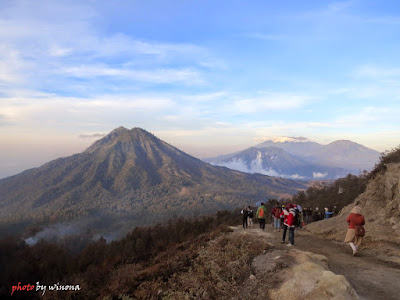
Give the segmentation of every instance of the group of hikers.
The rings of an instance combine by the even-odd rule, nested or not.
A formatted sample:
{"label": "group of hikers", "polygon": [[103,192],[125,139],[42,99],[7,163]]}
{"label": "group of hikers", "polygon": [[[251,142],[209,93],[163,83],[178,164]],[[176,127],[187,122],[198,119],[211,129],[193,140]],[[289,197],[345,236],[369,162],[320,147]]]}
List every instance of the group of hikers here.
{"label": "group of hikers", "polygon": [[[296,227],[302,228],[304,221],[302,215],[302,208],[298,205],[293,204],[283,205],[282,206],[278,205],[271,210],[270,214],[267,213],[267,209],[264,203],[260,203],[262,204],[259,206],[255,215],[257,217],[259,225],[262,230],[265,230],[266,221],[270,215],[273,219],[273,223],[274,231],[280,231],[281,226],[283,229],[282,243],[284,243],[286,239],[287,232],[289,229],[289,241],[288,246],[294,246],[294,231]],[[243,217],[243,228],[245,229],[253,226],[253,220],[254,214],[252,209],[248,206],[242,209],[241,213]]]}
{"label": "group of hikers", "polygon": [[[265,230],[266,220],[272,217],[274,232],[283,230],[281,243],[285,243],[286,239],[287,231],[289,231],[287,246],[294,246],[295,230],[300,229],[307,223],[324,219],[328,219],[337,214],[336,207],[332,208],[325,208],[324,212],[320,212],[317,206],[314,212],[309,208],[302,208],[299,204],[276,205],[268,214],[265,204],[262,202],[255,215],[258,220],[260,229]],[[361,209],[359,206],[355,206],[348,217],[346,221],[349,224],[346,236],[344,242],[349,244],[353,251],[353,255],[357,254],[365,233],[363,226],[365,224],[365,220],[361,213]],[[243,228],[245,229],[254,225],[253,221],[254,213],[250,206],[246,206],[241,211],[243,218]]]}
{"label": "group of hikers", "polygon": [[327,207],[323,210],[319,210],[317,206],[314,210],[314,212],[310,207],[304,208],[302,215],[304,216],[304,222],[309,223],[321,220],[330,218],[333,216],[338,214],[338,211],[336,206],[332,207]]}

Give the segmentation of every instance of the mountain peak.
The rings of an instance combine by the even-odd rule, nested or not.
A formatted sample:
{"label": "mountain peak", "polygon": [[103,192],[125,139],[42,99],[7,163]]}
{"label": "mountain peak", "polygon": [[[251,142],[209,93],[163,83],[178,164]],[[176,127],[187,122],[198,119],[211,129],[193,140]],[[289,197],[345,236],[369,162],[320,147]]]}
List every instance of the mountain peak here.
{"label": "mountain peak", "polygon": [[122,126],[113,130],[103,138],[93,143],[86,151],[92,153],[99,150],[103,150],[114,146],[117,142],[126,143],[131,143],[134,141],[138,141],[142,142],[148,140],[153,140],[156,138],[152,134],[148,132],[141,128],[135,127],[130,130]]}
{"label": "mountain peak", "polygon": [[111,131],[111,133],[120,133],[128,131],[128,129],[122,126],[119,127]]}
{"label": "mountain peak", "polygon": [[332,142],[327,145],[327,146],[331,145],[335,145],[344,146],[349,145],[365,147],[365,146],[359,144],[355,142],[348,140],[338,140],[333,142]]}
{"label": "mountain peak", "polygon": [[355,151],[355,150],[363,152],[371,152],[373,157],[374,158],[379,157],[379,153],[364,146],[354,142],[347,140],[339,140],[331,143],[325,146],[325,149],[330,149],[330,151],[338,152],[342,152],[348,155],[347,152]]}
{"label": "mountain peak", "polygon": [[132,133],[141,133],[150,134],[149,132],[139,127],[135,127],[130,130]]}

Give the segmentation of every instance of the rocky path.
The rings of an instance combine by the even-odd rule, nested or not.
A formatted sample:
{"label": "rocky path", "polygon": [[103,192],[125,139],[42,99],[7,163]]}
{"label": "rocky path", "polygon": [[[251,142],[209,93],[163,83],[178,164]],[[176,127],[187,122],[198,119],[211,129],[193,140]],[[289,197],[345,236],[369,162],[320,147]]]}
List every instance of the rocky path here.
{"label": "rocky path", "polygon": [[[375,252],[370,251],[361,251],[354,257],[349,246],[344,244],[321,238],[313,235],[303,230],[299,232],[295,239],[295,247],[287,247],[287,243],[281,245],[282,232],[274,232],[269,225],[264,233],[266,236],[277,249],[288,249],[295,248],[301,250],[323,255],[327,257],[330,270],[336,274],[343,275],[349,281],[360,297],[360,299],[373,300],[400,300],[400,265],[395,263],[390,263],[384,262],[378,259]],[[254,235],[259,235],[261,230],[255,228],[248,231],[254,231]]]}

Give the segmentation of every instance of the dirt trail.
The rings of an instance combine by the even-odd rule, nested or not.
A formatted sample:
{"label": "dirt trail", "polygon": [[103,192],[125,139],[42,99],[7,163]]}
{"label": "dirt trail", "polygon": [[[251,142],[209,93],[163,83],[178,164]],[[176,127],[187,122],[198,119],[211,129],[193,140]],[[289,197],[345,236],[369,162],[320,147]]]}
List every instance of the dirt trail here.
{"label": "dirt trail", "polygon": [[294,248],[301,250],[323,255],[327,257],[330,270],[336,274],[344,275],[356,291],[362,300],[400,300],[400,265],[395,263],[390,263],[379,260],[374,252],[370,250],[361,250],[356,256],[352,256],[351,248],[347,244],[336,242],[319,237],[305,231],[299,231],[298,236],[295,237],[295,247],[288,247],[287,244],[288,235],[286,238],[286,243],[281,244],[282,232],[274,232],[270,226],[267,226],[265,232],[255,226],[247,231],[252,234],[259,236],[261,234],[266,236],[269,240],[277,249],[288,250]]}

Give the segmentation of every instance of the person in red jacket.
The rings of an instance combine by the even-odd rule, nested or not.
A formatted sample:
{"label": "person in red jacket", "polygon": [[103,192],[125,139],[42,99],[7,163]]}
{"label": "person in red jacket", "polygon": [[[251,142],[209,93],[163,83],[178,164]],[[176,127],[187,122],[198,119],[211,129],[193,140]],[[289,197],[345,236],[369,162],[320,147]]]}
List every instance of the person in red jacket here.
{"label": "person in red jacket", "polygon": [[284,222],[284,223],[287,227],[289,230],[289,242],[287,246],[293,246],[294,244],[294,239],[295,221],[295,214],[296,214],[294,205],[290,205],[289,208],[289,214],[288,214],[286,219]]}
{"label": "person in red jacket", "polygon": [[286,236],[287,230],[288,227],[285,224],[287,217],[289,213],[288,210],[288,205],[287,207],[283,207],[282,211],[280,215],[281,220],[283,220],[282,223],[283,233],[282,238],[282,242],[280,243],[285,243]]}
{"label": "person in red jacket", "polygon": [[282,212],[281,215],[285,216],[284,217],[283,234],[282,239],[282,243],[285,243],[286,233],[289,228],[289,241],[288,246],[292,246],[294,245],[294,241],[295,217],[295,210],[293,205],[289,204]]}
{"label": "person in red jacket", "polygon": [[346,222],[349,224],[346,236],[344,242],[349,244],[353,251],[353,255],[357,254],[361,245],[363,238],[364,237],[358,236],[356,236],[356,231],[355,227],[357,226],[361,226],[365,224],[365,220],[363,215],[361,213],[361,209],[359,206],[355,206],[351,211],[350,215],[347,217]]}

